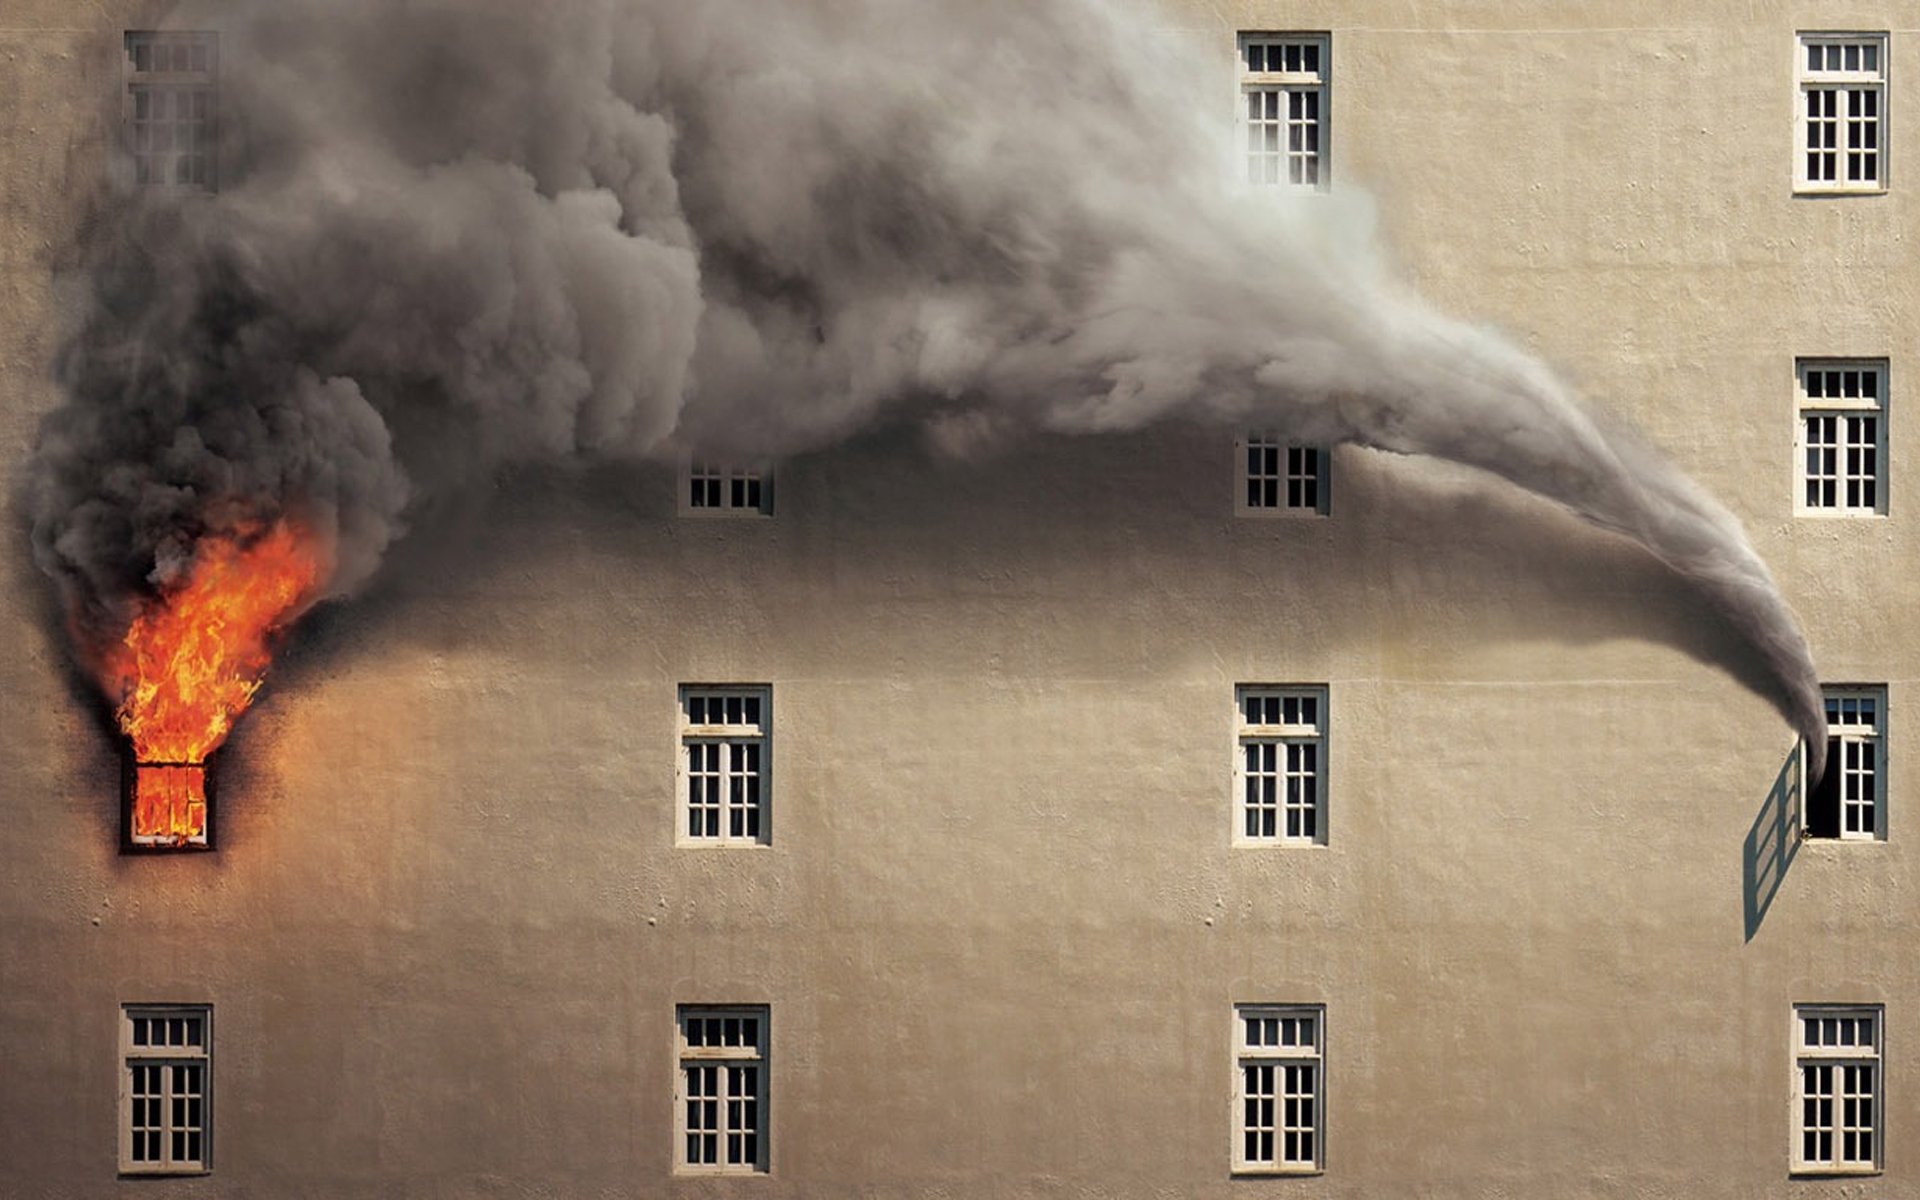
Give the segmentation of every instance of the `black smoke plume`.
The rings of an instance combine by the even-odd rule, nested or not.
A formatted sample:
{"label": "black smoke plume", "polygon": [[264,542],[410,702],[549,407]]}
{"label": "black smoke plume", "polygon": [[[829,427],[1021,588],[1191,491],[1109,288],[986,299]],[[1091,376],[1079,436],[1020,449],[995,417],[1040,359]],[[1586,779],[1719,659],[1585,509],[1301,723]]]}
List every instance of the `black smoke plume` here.
{"label": "black smoke plume", "polygon": [[205,533],[296,514],[335,543],[334,597],[363,585],[417,503],[515,460],[586,454],[662,456],[688,449],[773,457],[827,444],[882,419],[923,419],[946,440],[1136,429],[1175,415],[1451,460],[1506,478],[1638,543],[1699,587],[1772,667],[1780,709],[1821,754],[1826,742],[1816,674],[1791,613],[1733,517],[1659,455],[1590,413],[1548,369],[1498,338],[1436,315],[1396,283],[1371,241],[1362,197],[1234,188],[1233,128],[1220,97],[1225,70],[1124,0],[698,0],[274,0],[220,18],[220,190],[200,197],[121,189],[86,252],[91,307],[58,362],[68,402],[45,422],[28,482],[35,550],[85,635],[123,628],[127,600],[178,574]]}

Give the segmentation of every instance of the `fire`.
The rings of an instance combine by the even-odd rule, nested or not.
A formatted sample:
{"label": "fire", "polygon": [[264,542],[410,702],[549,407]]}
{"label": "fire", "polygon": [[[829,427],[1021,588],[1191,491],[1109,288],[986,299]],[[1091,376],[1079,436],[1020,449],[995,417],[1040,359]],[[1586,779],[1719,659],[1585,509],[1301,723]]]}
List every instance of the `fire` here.
{"label": "fire", "polygon": [[136,769],[133,802],[133,837],[137,845],[175,845],[205,841],[207,810],[204,765],[138,763]]}
{"label": "fire", "polygon": [[122,641],[107,653],[102,674],[110,696],[118,698],[116,717],[131,741],[136,761],[132,833],[139,844],[178,845],[204,840],[206,815],[205,760],[221,745],[260,687],[278,634],[311,599],[324,571],[317,539],[285,519],[263,531],[256,528],[205,537],[198,543],[188,575],[139,607]]}

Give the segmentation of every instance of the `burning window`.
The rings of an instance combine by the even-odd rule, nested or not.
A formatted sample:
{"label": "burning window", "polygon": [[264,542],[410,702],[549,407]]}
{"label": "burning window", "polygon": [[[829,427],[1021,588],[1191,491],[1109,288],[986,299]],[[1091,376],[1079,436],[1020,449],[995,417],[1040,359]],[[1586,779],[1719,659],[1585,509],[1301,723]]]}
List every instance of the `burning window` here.
{"label": "burning window", "polygon": [[214,32],[158,31],[129,31],[125,35],[127,81],[126,137],[135,183],[140,186],[210,191],[217,185],[216,163],[218,39]]}
{"label": "burning window", "polygon": [[1886,34],[1801,34],[1799,39],[1800,135],[1796,184],[1798,190],[1823,192],[1882,191],[1886,187],[1883,136],[1885,114]]}
{"label": "burning window", "polygon": [[1325,798],[1326,690],[1321,687],[1291,687],[1243,685],[1236,689],[1237,741],[1235,767],[1236,813],[1234,840],[1241,844],[1314,844],[1326,842]]}
{"label": "burning window", "polygon": [[125,845],[133,849],[212,849],[211,805],[206,763],[133,762],[130,767],[124,816]]}
{"label": "burning window", "polygon": [[1885,838],[1882,798],[1885,792],[1882,746],[1885,727],[1885,693],[1883,688],[1826,688],[1825,705],[1829,734],[1825,774],[1809,796],[1805,806],[1806,833],[1808,837],[1868,841]]}
{"label": "burning window", "polygon": [[121,1039],[124,1064],[120,1108],[120,1171],[127,1174],[205,1173],[210,1167],[211,1007],[206,1005],[127,1005],[122,1010]]}
{"label": "burning window", "polygon": [[271,659],[273,641],[312,596],[323,571],[324,549],[302,528],[286,523],[201,537],[191,569],[139,603],[123,638],[101,650],[98,671],[105,693],[116,700],[116,717],[131,744],[131,770],[125,786],[124,841],[130,849],[211,848],[211,808],[208,762],[256,696]]}
{"label": "burning window", "polygon": [[1805,358],[1797,364],[1801,480],[1800,511],[1804,514],[1871,516],[1886,512],[1885,472],[1887,365],[1885,360],[1850,361]]}
{"label": "burning window", "polygon": [[718,516],[763,516],[772,514],[772,471],[763,465],[730,464],[695,458],[688,461],[682,474],[680,510],[683,515]]}
{"label": "burning window", "polygon": [[677,1011],[679,1054],[679,1087],[675,1105],[677,1119],[677,1167],[685,1172],[758,1173],[768,1170],[766,1125],[768,1009],[764,1007],[732,1008],[681,1006]]}
{"label": "burning window", "polygon": [[1877,1172],[1881,1158],[1881,1120],[1880,1069],[1883,1011],[1877,1006],[1839,1008],[1796,1005],[1794,1016],[1796,1135],[1792,1162],[1796,1172]]}
{"label": "burning window", "polygon": [[682,751],[680,793],[685,799],[681,841],[705,844],[766,844],[771,840],[767,809],[770,760],[770,688],[765,686],[699,685],[682,687],[680,697]]}
{"label": "burning window", "polygon": [[1324,515],[1328,510],[1328,453],[1321,448],[1285,442],[1275,434],[1257,431],[1240,440],[1235,446],[1236,512],[1244,516],[1293,515]]}
{"label": "burning window", "polygon": [[1242,33],[1239,38],[1242,136],[1247,182],[1258,187],[1279,185],[1323,189],[1328,185],[1326,124],[1330,42],[1327,34],[1288,34]]}
{"label": "burning window", "polygon": [[1317,1006],[1239,1006],[1235,1013],[1235,1115],[1233,1169],[1238,1174],[1318,1171],[1322,1162],[1324,1008]]}

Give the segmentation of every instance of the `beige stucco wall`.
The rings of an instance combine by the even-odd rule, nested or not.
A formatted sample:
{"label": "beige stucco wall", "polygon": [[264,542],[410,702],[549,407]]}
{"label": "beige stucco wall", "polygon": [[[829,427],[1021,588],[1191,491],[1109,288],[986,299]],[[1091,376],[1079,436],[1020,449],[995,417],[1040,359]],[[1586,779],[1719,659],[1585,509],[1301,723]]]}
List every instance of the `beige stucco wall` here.
{"label": "beige stucco wall", "polygon": [[[930,465],[917,445],[880,438],[787,465],[771,522],[676,520],[670,475],[631,469],[509,479],[485,508],[417,536],[374,596],[315,621],[223,758],[217,854],[142,858],[117,854],[117,751],[70,696],[19,525],[0,552],[0,732],[11,768],[0,776],[0,1192],[6,1195],[1111,1197],[1920,1195],[1920,1078],[1913,745],[1916,601],[1907,343],[1917,323],[1911,193],[1920,183],[1920,34],[1910,4],[1347,2],[1172,5],[1170,20],[1219,37],[1224,120],[1236,28],[1332,30],[1335,178],[1372,188],[1398,259],[1438,305],[1507,330],[1624,414],[1735,509],[1781,577],[1830,679],[1888,684],[1891,838],[1877,845],[1804,845],[1758,931],[1747,940],[1742,847],[1791,743],[1782,722],[1727,672],[1735,649],[1701,602],[1639,554],[1515,493],[1428,465],[1340,450],[1327,520],[1235,521],[1227,505],[1228,445],[1208,431],[1036,443],[979,466]],[[61,308],[48,276],[105,153],[96,118],[133,5],[0,2],[0,455],[10,483],[55,392],[45,377]],[[1809,1000],[1887,1005],[1887,1175],[1841,1186],[1789,1183],[1789,1006]],[[115,1181],[117,1005],[158,999],[216,1006],[214,1172],[163,1184]],[[707,1181],[671,1177],[672,1006],[690,1001],[772,1006],[771,1178]],[[1230,1006],[1244,1001],[1328,1006],[1328,1171],[1309,1181],[1229,1179]],[[1239,681],[1325,682],[1331,691],[1330,844],[1310,851],[1230,848],[1231,688]],[[759,851],[674,847],[674,690],[681,681],[769,682],[774,690],[774,845]],[[1795,29],[1892,29],[1889,195],[1805,200],[1789,193]],[[1825,522],[1791,516],[1794,355],[1890,358],[1890,517]]]}

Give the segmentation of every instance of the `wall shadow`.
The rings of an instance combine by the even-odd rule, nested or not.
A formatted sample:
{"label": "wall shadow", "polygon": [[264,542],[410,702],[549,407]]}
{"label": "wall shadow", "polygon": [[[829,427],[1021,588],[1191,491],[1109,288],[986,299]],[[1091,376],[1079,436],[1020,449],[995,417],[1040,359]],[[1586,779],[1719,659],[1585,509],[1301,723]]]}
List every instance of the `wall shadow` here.
{"label": "wall shadow", "polygon": [[1764,919],[1799,848],[1802,825],[1802,801],[1801,758],[1797,746],[1787,756],[1763,801],[1745,838],[1742,855],[1745,940],[1751,942]]}

